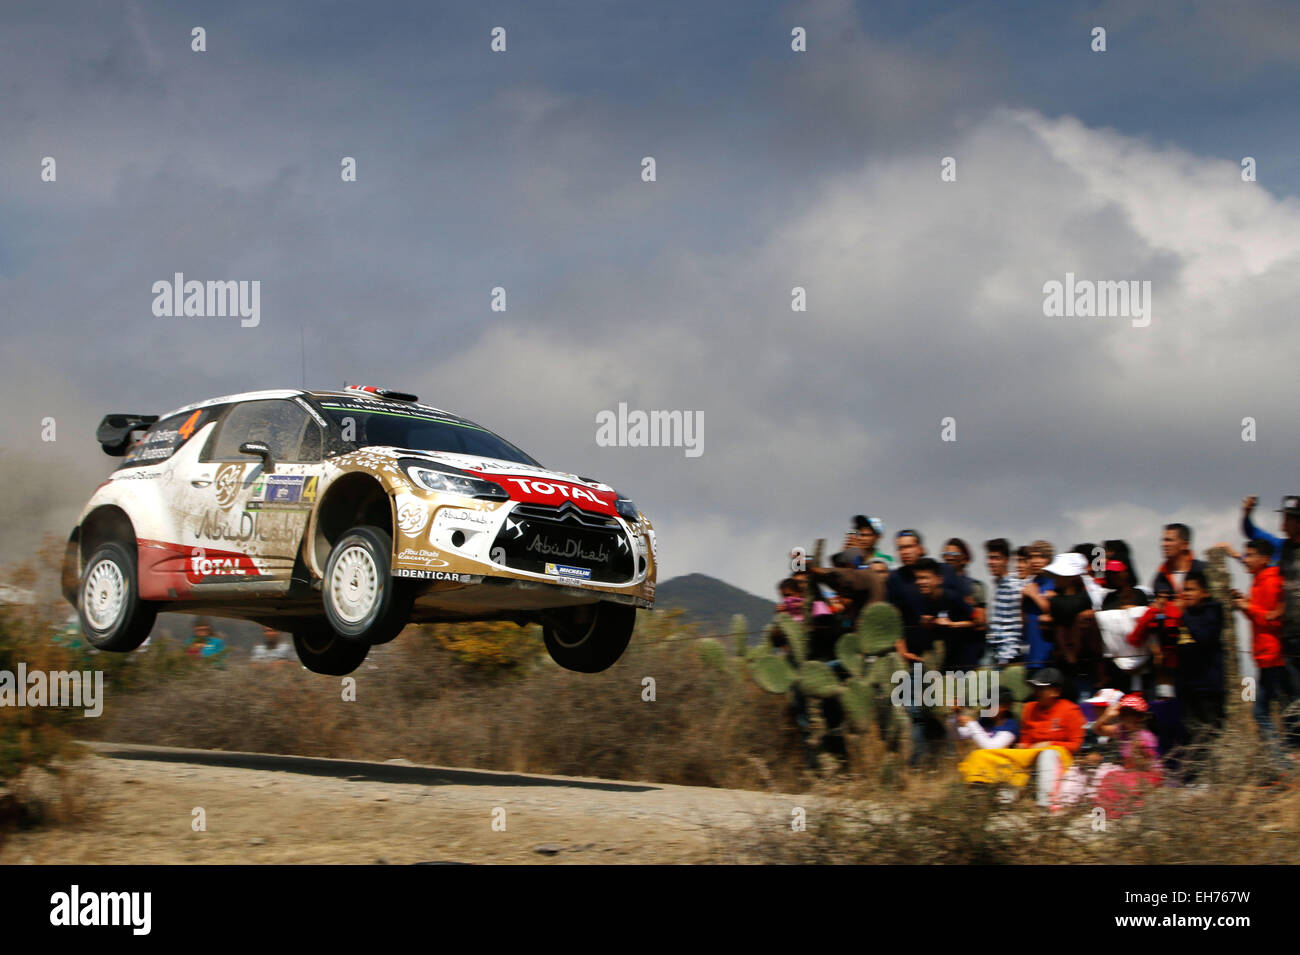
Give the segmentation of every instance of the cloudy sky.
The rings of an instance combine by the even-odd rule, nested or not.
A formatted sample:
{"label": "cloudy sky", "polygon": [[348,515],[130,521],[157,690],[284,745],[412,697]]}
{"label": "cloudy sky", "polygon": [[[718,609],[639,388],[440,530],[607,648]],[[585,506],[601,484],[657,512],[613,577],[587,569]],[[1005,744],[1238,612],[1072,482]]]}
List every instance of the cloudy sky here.
{"label": "cloudy sky", "polygon": [[[106,411],[160,412],[208,396],[302,383],[325,388],[356,381],[406,389],[495,429],[549,465],[603,479],[633,496],[661,530],[661,579],[699,570],[768,596],[791,546],[839,535],[859,511],[927,532],[933,553],[948,535],[1075,542],[1126,536],[1146,577],[1156,567],[1160,524],[1183,519],[1205,545],[1232,534],[1239,497],[1300,491],[1294,360],[1300,345],[1300,13],[1293,3],[1055,3],[815,3],[302,3],[7,3],[0,13],[0,291],[4,517],[11,549],[45,529],[65,534],[91,490],[114,465],[93,443],[94,426]],[[261,320],[154,317],[152,284],[173,276],[261,281]],[[1045,317],[1043,285],[1070,272],[1082,279],[1150,281],[1153,319]],[[596,446],[596,414],[619,405],[702,414],[704,451]],[[791,311],[793,287],[807,289],[807,312]],[[341,180],[342,157],[356,158],[357,182]],[[507,289],[507,312],[490,310],[495,286]],[[956,182],[940,181],[942,158],[956,159]],[[206,53],[190,49],[193,27],[206,29]],[[506,52],[490,49],[493,27],[506,28]],[[41,181],[43,157],[56,159],[57,181]],[[55,417],[57,440],[41,442],[43,418]],[[641,181],[645,156],[655,157],[657,182]],[[793,28],[805,28],[807,52],[791,50]],[[1106,28],[1106,52],[1091,50],[1096,26]],[[1257,441],[1241,440],[1245,417],[1256,420]],[[943,419],[955,419],[955,441],[942,441]],[[1241,178],[1249,155],[1258,181]]]}

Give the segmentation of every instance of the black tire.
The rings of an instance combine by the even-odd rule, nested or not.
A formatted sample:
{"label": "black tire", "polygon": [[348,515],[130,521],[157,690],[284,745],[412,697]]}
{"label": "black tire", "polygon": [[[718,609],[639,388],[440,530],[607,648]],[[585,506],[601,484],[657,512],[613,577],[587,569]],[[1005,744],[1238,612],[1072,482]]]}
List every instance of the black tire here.
{"label": "black tire", "polygon": [[396,580],[391,576],[392,543],[389,534],[379,527],[360,526],[347,532],[334,545],[326,564],[322,589],[322,599],[327,620],[334,632],[345,639],[369,645],[383,644],[391,640],[408,624],[411,611],[412,591],[407,582]]}
{"label": "black tire", "polygon": [[548,613],[543,620],[543,638],[550,656],[560,666],[575,672],[590,673],[600,672],[612,666],[621,656],[629,643],[635,623],[635,607],[603,601],[597,604],[581,606]]}
{"label": "black tire", "polygon": [[156,619],[157,607],[156,603],[139,600],[137,561],[132,548],[114,540],[99,545],[86,561],[82,572],[77,603],[82,630],[88,642],[97,649],[116,652],[129,652],[135,650],[147,639]]}
{"label": "black tire", "polygon": [[300,661],[310,671],[324,675],[343,676],[355,671],[365,659],[370,649],[369,644],[343,638],[334,632],[328,624],[323,622],[318,625],[297,627],[292,632],[294,647]]}

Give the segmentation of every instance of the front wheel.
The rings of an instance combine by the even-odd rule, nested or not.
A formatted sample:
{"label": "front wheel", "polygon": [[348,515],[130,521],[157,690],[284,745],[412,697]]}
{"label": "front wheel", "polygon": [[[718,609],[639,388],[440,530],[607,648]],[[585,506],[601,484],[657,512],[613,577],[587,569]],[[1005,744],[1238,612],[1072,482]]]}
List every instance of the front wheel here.
{"label": "front wheel", "polygon": [[561,666],[572,671],[587,673],[601,672],[614,664],[621,656],[629,643],[635,623],[635,607],[603,601],[596,604],[574,607],[547,613],[543,619],[543,639],[552,659]]}
{"label": "front wheel", "polygon": [[295,628],[292,633],[295,650],[303,666],[315,673],[334,676],[344,676],[356,670],[365,659],[370,649],[369,644],[343,638],[333,632],[331,626],[323,624]]}
{"label": "front wheel", "polygon": [[326,564],[322,589],[325,615],[334,632],[345,639],[368,645],[381,644],[394,638],[408,624],[413,594],[405,581],[395,580],[391,575],[392,541],[385,530],[371,526],[360,526],[349,531],[334,545]]}
{"label": "front wheel", "polygon": [[129,652],[138,648],[148,636],[153,627],[157,611],[156,603],[139,600],[136,559],[129,548],[121,543],[110,541],[102,544],[91,554],[83,570],[78,608],[83,633],[90,644],[101,651]]}

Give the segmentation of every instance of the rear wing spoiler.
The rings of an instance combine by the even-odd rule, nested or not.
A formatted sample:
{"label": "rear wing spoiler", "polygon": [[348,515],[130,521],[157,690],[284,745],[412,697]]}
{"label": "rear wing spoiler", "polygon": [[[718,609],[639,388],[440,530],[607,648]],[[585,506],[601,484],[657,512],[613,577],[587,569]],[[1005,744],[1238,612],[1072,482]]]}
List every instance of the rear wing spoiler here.
{"label": "rear wing spoiler", "polygon": [[145,430],[159,419],[159,415],[125,414],[108,414],[101,420],[96,432],[96,439],[106,454],[116,457],[124,456],[133,441],[133,434]]}

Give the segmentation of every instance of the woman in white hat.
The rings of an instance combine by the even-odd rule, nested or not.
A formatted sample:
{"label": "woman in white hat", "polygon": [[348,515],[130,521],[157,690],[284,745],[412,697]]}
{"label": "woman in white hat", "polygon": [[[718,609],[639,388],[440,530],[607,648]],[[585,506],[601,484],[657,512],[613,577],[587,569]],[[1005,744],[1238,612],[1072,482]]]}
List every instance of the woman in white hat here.
{"label": "woman in white hat", "polygon": [[1055,591],[1049,600],[1049,617],[1052,625],[1054,646],[1053,664],[1066,675],[1068,695],[1075,700],[1086,699],[1104,679],[1104,662],[1101,638],[1094,617],[1105,596],[1091,577],[1086,557],[1074,551],[1057,555],[1045,569],[1056,581]]}

